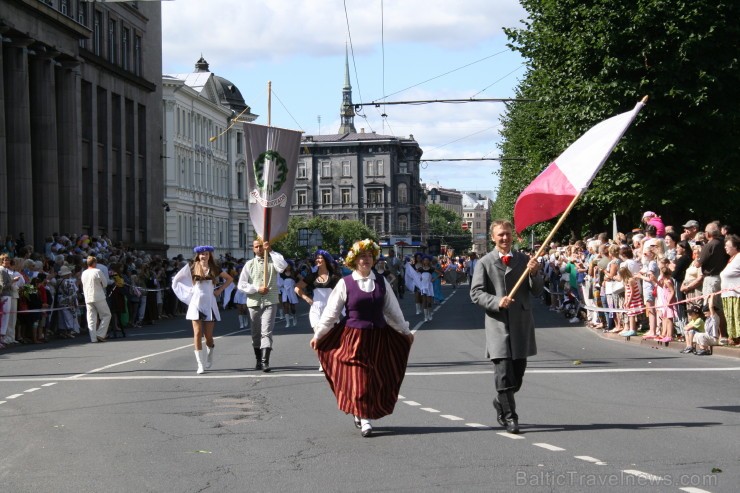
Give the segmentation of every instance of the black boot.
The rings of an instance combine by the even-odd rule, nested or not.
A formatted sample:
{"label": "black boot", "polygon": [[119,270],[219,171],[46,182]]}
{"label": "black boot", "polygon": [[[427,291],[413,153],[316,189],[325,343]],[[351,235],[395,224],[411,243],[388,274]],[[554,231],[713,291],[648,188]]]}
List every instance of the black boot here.
{"label": "black boot", "polygon": [[269,365],[270,355],[272,349],[270,348],[263,348],[261,349],[261,353],[262,361],[261,359],[262,371],[265,372],[270,372],[271,370]]}
{"label": "black boot", "polygon": [[507,432],[513,434],[517,434],[520,432],[518,422],[518,416],[516,413],[516,406],[514,396],[514,392],[510,391],[503,392],[498,392],[497,399],[501,409],[504,423],[498,422],[503,426],[505,426]]}
{"label": "black boot", "polygon": [[256,359],[255,371],[256,370],[262,370],[263,368],[262,357],[262,353],[260,349],[261,348],[255,347],[253,348]]}
{"label": "black boot", "polygon": [[499,425],[505,428],[506,424],[504,416],[504,412],[500,403],[498,399],[498,394],[493,400],[493,406],[495,409],[497,414],[496,418]]}

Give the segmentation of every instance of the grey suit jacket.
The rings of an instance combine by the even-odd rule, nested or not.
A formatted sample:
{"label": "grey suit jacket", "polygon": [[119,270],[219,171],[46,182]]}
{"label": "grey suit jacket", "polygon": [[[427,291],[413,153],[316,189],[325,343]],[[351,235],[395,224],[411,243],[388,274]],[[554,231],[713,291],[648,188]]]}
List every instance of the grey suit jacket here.
{"label": "grey suit jacket", "polygon": [[513,257],[508,267],[500,260],[498,252],[494,250],[480,259],[472,276],[470,295],[473,302],[485,310],[486,359],[495,359],[501,358],[524,359],[537,353],[533,320],[531,294],[540,295],[543,289],[543,280],[540,275],[530,276],[520,287],[514,297],[515,302],[505,309],[499,309],[499,300],[508,293],[526,270],[529,257],[521,252],[512,251]]}

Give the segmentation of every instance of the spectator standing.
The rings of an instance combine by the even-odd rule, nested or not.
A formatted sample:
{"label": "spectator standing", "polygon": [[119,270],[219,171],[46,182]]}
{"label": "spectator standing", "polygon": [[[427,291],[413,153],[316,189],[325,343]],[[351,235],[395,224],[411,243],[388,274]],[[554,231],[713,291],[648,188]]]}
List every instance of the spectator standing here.
{"label": "spectator standing", "polygon": [[656,230],[656,238],[663,238],[666,233],[664,224],[661,217],[652,211],[647,211],[643,214],[642,221],[647,226],[654,226]]}
{"label": "spectator standing", "polygon": [[733,345],[740,345],[740,256],[738,256],[738,251],[740,247],[740,237],[731,233],[725,239],[725,249],[729,258],[726,266],[720,273],[722,292],[721,299],[724,313],[726,318],[727,330],[728,344]]}
{"label": "spectator standing", "polygon": [[[97,259],[94,255],[87,258],[87,268],[82,274],[81,279],[87,311],[87,321],[91,342],[105,342],[109,324],[111,320],[112,316],[106,300],[106,289],[108,285],[108,280],[104,273],[97,268]],[[100,323],[98,327],[98,318],[100,318]]]}
{"label": "spectator standing", "polygon": [[[707,242],[702,248],[699,257],[695,262],[701,267],[703,276],[702,293],[706,300],[710,294],[720,291],[721,287],[721,281],[720,274],[727,265],[729,256],[721,239],[719,227],[716,223],[708,223],[705,228],[705,235]],[[719,318],[720,322],[719,328],[721,337],[727,337],[727,323],[724,311],[722,305],[722,298],[713,298],[715,304],[714,309]]]}

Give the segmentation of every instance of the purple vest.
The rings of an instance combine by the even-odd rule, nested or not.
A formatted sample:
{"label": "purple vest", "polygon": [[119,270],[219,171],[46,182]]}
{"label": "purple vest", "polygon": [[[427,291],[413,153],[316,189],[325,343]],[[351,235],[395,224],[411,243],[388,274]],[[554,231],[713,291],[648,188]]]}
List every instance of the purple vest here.
{"label": "purple vest", "polygon": [[384,278],[376,275],[374,291],[367,293],[361,290],[357,281],[350,275],[344,277],[347,294],[346,310],[347,316],[345,325],[352,328],[365,329],[380,328],[386,326],[386,322],[383,312],[385,293],[386,290]]}

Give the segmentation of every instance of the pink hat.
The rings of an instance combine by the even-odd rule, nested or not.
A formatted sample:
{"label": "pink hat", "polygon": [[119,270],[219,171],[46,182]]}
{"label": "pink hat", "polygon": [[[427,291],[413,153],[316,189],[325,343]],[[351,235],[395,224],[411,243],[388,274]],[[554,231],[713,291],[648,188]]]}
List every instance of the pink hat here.
{"label": "pink hat", "polygon": [[648,217],[652,217],[658,215],[654,212],[650,211],[645,211],[642,217],[644,219]]}

